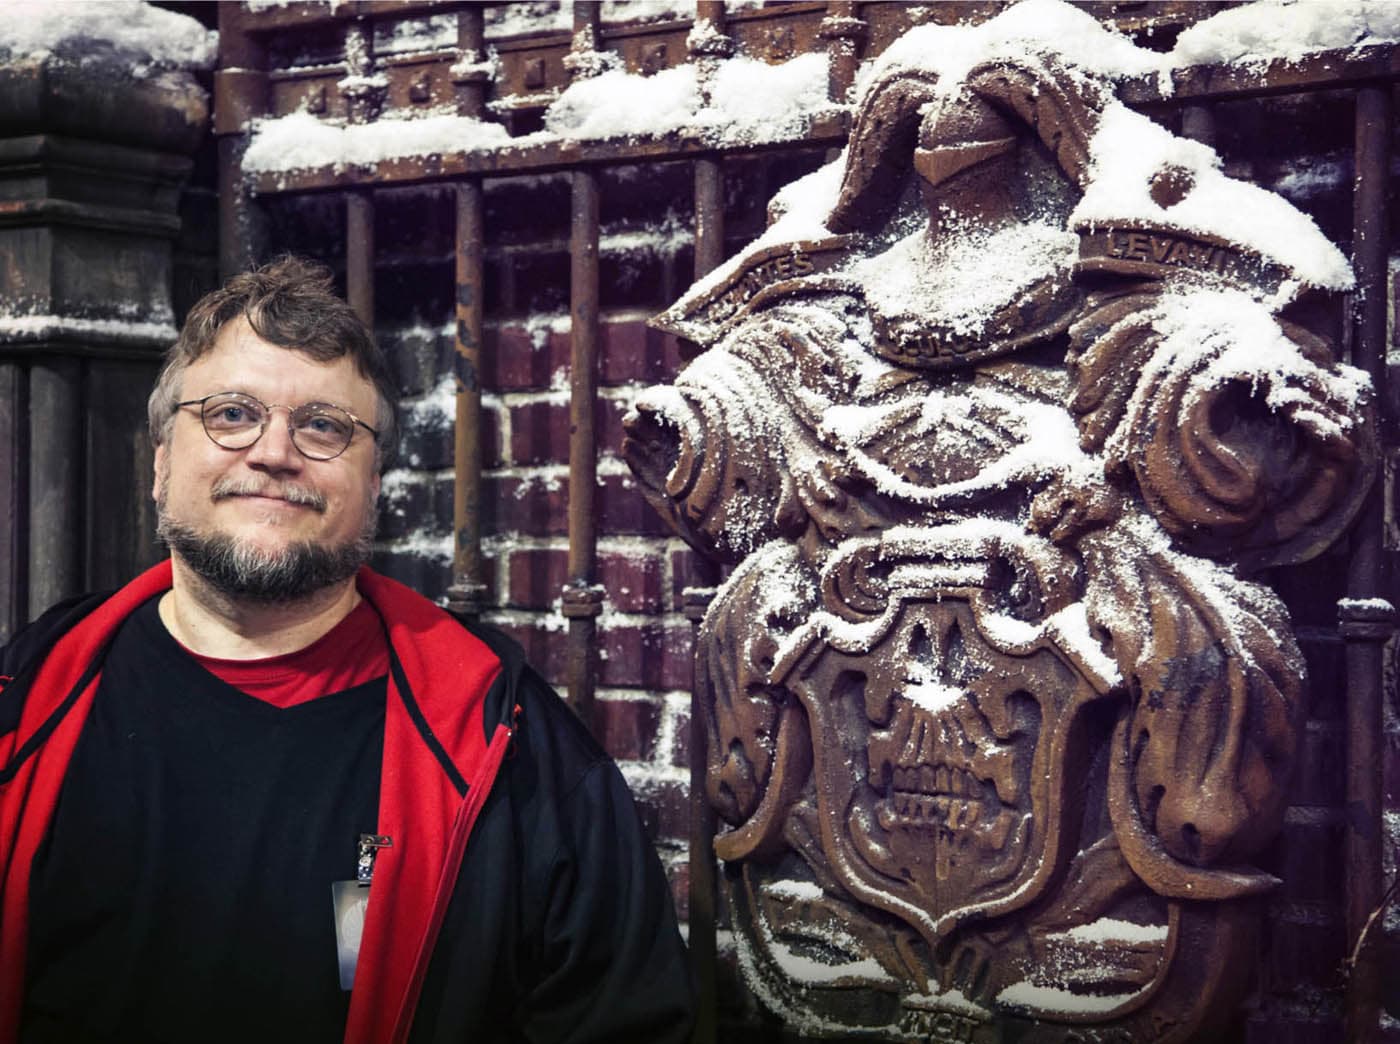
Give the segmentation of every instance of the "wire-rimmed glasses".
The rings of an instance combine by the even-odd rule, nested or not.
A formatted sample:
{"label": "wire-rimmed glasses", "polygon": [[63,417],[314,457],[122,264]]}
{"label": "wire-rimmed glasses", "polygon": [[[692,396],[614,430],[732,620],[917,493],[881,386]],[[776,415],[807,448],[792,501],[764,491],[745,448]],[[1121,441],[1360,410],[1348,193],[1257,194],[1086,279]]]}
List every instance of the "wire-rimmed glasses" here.
{"label": "wire-rimmed glasses", "polygon": [[212,442],[225,449],[238,450],[250,447],[261,438],[271,418],[272,409],[282,408],[288,410],[288,429],[292,443],[303,456],[315,460],[330,460],[342,454],[350,446],[356,424],[378,439],[378,431],[341,406],[319,402],[312,402],[293,407],[280,404],[267,405],[252,396],[236,392],[217,392],[200,398],[176,403],[174,407],[199,406],[203,429]]}

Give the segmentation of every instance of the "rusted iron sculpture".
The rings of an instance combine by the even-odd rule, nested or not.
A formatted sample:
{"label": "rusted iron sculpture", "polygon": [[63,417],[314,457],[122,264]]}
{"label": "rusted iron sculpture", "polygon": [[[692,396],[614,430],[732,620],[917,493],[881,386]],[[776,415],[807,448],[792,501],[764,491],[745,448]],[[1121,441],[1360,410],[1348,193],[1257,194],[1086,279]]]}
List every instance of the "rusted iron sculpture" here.
{"label": "rusted iron sculpture", "polygon": [[[1328,341],[1284,317],[1301,295],[1345,286],[1345,263],[1314,226],[1278,197],[1226,180],[1185,143],[1122,107],[1107,80],[1057,57],[1007,53],[950,76],[895,60],[867,87],[844,159],[777,200],[776,222],[761,241],[693,289],[655,324],[696,343],[698,354],[672,386],[644,391],[628,421],[627,458],[656,506],[697,550],[733,566],[699,630],[697,657],[708,714],[708,796],[724,824],[716,841],[742,966],[758,997],[803,1033],[901,1040],[1184,1040],[1207,1036],[1227,1018],[1248,976],[1255,897],[1277,883],[1249,862],[1279,826],[1302,723],[1305,671],[1282,602],[1252,575],[1317,555],[1355,514],[1376,466],[1366,378],[1335,361]],[[1293,244],[1208,228],[1220,192],[1294,221]],[[1117,159],[1141,170],[1113,173],[1120,125],[1170,147]]]}

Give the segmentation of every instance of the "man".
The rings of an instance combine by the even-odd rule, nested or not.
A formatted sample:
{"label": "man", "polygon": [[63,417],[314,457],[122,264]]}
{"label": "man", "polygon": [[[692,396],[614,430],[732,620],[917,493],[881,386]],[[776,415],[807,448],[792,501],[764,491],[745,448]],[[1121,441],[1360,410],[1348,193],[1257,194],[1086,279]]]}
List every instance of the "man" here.
{"label": "man", "polygon": [[666,882],[617,769],[509,641],[486,629],[469,630],[435,605],[366,567],[383,459],[395,439],[392,380],[370,334],[332,290],[326,270],[289,258],[236,278],[195,305],[149,400],[160,532],[172,556],[111,596],[82,598],[50,610],[0,653],[0,1041],[681,1041],[689,1036],[690,983]]}

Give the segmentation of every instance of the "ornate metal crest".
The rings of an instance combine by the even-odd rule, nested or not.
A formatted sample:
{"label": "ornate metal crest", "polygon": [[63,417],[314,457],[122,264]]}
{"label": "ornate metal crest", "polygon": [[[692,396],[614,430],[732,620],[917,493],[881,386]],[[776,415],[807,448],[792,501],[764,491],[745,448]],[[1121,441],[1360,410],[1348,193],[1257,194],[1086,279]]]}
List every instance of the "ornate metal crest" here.
{"label": "ornate metal crest", "polygon": [[[1303,712],[1304,669],[1282,602],[1252,575],[1318,554],[1347,526],[1375,467],[1366,378],[1335,362],[1330,344],[1284,317],[1301,294],[1347,287],[1347,263],[1308,219],[1279,197],[1222,176],[1213,153],[1124,108],[1100,68],[1071,54],[1028,51],[1009,12],[976,30],[914,30],[889,51],[865,89],[850,143],[841,159],[778,196],[769,233],[655,320],[701,349],[673,386],[646,390],[628,420],[627,456],[654,504],[697,549],[733,565],[699,632],[698,654],[709,711],[708,795],[726,826],[717,839],[745,975],[762,1000],[808,1034],[919,1040],[1176,1040],[1201,1035],[1230,1011],[1250,949],[1250,898],[1276,883],[1249,862],[1278,826]],[[1132,46],[1103,33],[1105,52]]]}

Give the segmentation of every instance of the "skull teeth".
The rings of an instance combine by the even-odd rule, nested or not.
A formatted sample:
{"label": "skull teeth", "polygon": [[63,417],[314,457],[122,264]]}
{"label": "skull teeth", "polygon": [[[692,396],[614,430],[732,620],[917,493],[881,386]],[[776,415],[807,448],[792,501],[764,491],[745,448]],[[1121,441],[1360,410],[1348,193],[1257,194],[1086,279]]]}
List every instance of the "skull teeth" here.
{"label": "skull teeth", "polygon": [[957,797],[978,800],[984,796],[984,784],[969,772],[964,769],[943,765],[933,766],[924,765],[912,767],[893,767],[891,782],[893,792],[920,795]]}
{"label": "skull teeth", "polygon": [[898,827],[925,827],[964,830],[976,827],[982,816],[983,802],[940,795],[926,795],[897,791],[879,804],[877,816],[882,826],[887,829]]}

